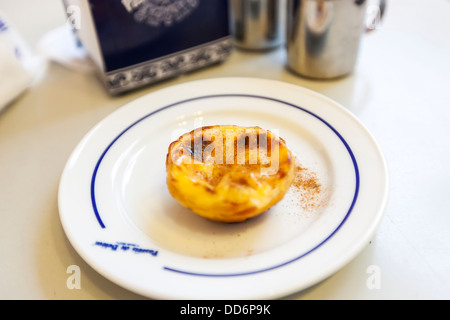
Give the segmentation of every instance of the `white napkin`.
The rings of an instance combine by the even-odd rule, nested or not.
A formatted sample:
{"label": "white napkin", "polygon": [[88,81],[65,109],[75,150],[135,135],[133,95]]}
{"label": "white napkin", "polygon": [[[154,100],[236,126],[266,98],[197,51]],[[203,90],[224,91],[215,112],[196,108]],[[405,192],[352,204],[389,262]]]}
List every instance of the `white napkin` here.
{"label": "white napkin", "polygon": [[11,26],[3,15],[0,12],[0,111],[10,104],[22,93],[29,87],[37,74],[38,70],[42,70],[43,65],[37,57],[33,56],[23,40]]}
{"label": "white napkin", "polygon": [[83,46],[77,44],[77,39],[73,32],[70,24],[65,24],[46,33],[39,42],[37,48],[37,53],[48,61],[53,61],[68,68],[72,71],[84,73],[92,73],[96,71],[96,67]]}

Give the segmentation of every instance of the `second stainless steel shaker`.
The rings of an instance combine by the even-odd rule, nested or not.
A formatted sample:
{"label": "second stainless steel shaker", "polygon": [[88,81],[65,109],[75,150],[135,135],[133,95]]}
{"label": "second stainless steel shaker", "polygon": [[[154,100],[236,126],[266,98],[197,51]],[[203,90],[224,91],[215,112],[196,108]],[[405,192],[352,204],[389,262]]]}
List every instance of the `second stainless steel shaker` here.
{"label": "second stainless steel shaker", "polygon": [[353,71],[358,55],[360,41],[365,29],[365,21],[367,6],[367,0],[288,0],[287,15],[287,64],[290,69],[299,74],[307,77],[319,79],[328,79],[343,76]]}
{"label": "second stainless steel shaker", "polygon": [[285,34],[286,0],[229,0],[230,10],[230,20],[231,30],[236,46],[240,48],[252,50],[266,50],[276,48],[285,42]]}

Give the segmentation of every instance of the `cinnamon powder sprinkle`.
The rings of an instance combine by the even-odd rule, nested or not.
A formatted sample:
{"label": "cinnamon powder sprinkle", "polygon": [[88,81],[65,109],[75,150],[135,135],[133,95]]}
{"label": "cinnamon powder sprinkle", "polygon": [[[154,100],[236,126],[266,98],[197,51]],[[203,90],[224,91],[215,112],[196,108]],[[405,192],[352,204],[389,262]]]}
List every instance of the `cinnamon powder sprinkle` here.
{"label": "cinnamon powder sprinkle", "polygon": [[297,202],[296,205],[300,206],[304,210],[310,212],[318,208],[322,205],[323,200],[322,193],[323,189],[320,183],[316,173],[304,167],[296,160],[295,171],[295,177],[291,189],[295,196],[293,201]]}

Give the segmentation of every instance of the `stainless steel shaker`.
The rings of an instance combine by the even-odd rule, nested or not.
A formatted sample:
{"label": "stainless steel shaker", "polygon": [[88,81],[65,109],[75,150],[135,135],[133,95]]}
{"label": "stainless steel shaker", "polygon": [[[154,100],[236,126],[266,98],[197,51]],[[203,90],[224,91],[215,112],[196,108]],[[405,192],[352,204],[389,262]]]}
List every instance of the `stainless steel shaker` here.
{"label": "stainless steel shaker", "polygon": [[367,0],[288,0],[287,15],[287,64],[290,69],[302,76],[319,79],[328,79],[343,76],[352,72],[357,61],[361,37],[364,33],[367,4]]}
{"label": "stainless steel shaker", "polygon": [[266,50],[276,48],[285,42],[286,26],[285,28],[286,6],[286,0],[229,0],[230,10],[230,22],[231,30],[236,46],[240,48],[252,50]]}

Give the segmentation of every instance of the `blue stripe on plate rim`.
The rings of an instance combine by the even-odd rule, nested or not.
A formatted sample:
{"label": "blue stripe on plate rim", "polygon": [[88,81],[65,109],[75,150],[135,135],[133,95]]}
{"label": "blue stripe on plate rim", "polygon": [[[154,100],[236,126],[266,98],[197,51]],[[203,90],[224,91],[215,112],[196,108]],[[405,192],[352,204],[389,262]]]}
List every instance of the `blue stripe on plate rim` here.
{"label": "blue stripe on plate rim", "polygon": [[354,195],[350,206],[345,216],[334,231],[318,244],[309,250],[294,258],[285,262],[266,268],[247,272],[223,274],[213,274],[192,272],[165,266],[164,270],[192,276],[215,277],[223,277],[244,276],[264,272],[282,267],[286,265],[294,262],[302,258],[316,250],[329,240],[342,226],[346,221],[352,212],[358,197],[360,186],[360,177],[358,164],[352,150],[349,145],[340,133],[328,122],[314,113],[304,108],[291,103],[270,97],[246,94],[220,94],[214,95],[201,96],[177,102],[161,108],[141,118],[133,123],[124,130],[109,144],[100,157],[95,167],[91,181],[91,200],[94,213],[99,224],[102,229],[107,229],[100,215],[97,205],[95,194],[95,185],[98,172],[101,164],[108,152],[112,147],[122,136],[139,123],[158,113],[173,107],[181,105],[190,102],[205,99],[231,97],[239,97],[261,99],[267,100],[283,104],[292,107],[308,114],[319,120],[335,133],[344,145],[349,154],[354,167],[356,182]]}

